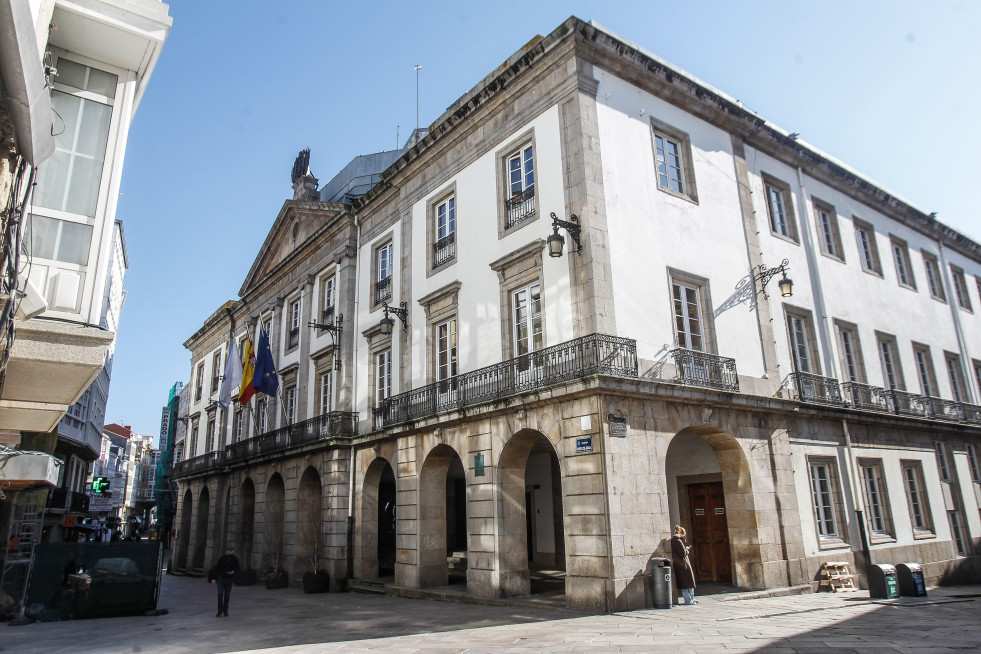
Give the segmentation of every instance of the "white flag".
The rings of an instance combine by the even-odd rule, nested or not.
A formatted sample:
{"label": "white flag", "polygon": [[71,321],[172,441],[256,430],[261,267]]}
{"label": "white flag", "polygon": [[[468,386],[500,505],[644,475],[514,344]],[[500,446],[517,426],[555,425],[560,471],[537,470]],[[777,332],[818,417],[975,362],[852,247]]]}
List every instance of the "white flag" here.
{"label": "white flag", "polygon": [[223,411],[226,411],[230,405],[232,390],[241,384],[243,372],[243,366],[238,348],[233,341],[230,345],[230,352],[227,357],[223,380],[220,389],[218,404]]}

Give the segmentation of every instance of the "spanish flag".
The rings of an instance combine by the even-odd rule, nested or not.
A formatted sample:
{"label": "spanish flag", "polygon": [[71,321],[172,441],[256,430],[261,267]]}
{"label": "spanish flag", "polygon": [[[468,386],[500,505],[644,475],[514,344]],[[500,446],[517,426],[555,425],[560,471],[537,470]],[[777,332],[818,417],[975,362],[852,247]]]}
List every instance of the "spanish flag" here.
{"label": "spanish flag", "polygon": [[243,405],[247,405],[251,398],[256,392],[252,384],[256,360],[253,346],[250,338],[247,335],[243,344],[243,361],[244,363],[241,382],[241,390],[239,398],[239,402]]}

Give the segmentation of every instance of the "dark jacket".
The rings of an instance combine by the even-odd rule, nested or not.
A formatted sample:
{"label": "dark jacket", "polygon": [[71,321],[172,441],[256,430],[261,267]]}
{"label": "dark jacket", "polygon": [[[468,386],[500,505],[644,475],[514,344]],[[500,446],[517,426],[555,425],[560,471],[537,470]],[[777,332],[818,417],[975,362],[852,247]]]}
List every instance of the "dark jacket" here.
{"label": "dark jacket", "polygon": [[239,562],[237,558],[234,554],[223,554],[218,560],[215,566],[214,571],[215,579],[225,579],[232,578],[239,570]]}
{"label": "dark jacket", "polygon": [[688,554],[688,548],[681,537],[675,536],[671,539],[673,566],[672,572],[678,589],[696,588],[694,574]]}

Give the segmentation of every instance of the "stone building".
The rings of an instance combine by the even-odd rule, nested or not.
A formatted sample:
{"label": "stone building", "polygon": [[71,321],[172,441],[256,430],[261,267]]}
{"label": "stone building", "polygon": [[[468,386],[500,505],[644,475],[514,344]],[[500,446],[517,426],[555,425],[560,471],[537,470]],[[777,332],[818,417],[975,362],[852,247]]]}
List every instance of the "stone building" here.
{"label": "stone building", "polygon": [[[981,496],[979,384],[981,380],[981,246],[709,86],[596,24],[571,18],[546,37],[537,37],[477,84],[401,151],[376,157],[381,169],[360,187],[337,178],[327,186],[359,189],[342,197],[319,193],[304,152],[293,169],[294,194],[277,216],[239,295],[214,313],[190,339],[192,392],[186,453],[179,469],[177,570],[203,571],[226,542],[237,543],[249,566],[284,566],[293,576],[322,565],[337,579],[380,577],[397,586],[422,589],[457,582],[479,597],[521,596],[558,583],[569,606],[610,611],[648,606],[651,557],[665,555],[674,524],[688,528],[698,578],[751,589],[819,584],[824,561],[847,561],[861,577],[867,562],[921,561],[930,582],[978,578]],[[270,335],[281,390],[226,415],[216,405],[224,356],[260,323]]]}

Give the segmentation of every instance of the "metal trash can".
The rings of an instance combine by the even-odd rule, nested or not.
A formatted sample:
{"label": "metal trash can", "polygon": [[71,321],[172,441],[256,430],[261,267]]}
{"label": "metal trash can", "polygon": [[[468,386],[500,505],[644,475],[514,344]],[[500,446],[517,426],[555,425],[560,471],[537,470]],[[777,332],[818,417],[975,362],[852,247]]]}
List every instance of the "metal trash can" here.
{"label": "metal trash can", "polygon": [[904,596],[926,596],[927,592],[925,587],[925,583],[921,565],[915,562],[908,562],[896,564],[898,582],[900,594]]}
{"label": "metal trash can", "polygon": [[870,595],[871,598],[886,599],[890,599],[899,597],[899,592],[897,576],[895,567],[889,564],[875,564],[870,566],[868,582]]}
{"label": "metal trash can", "polygon": [[667,558],[655,557],[651,559],[652,571],[652,595],[655,608],[664,609],[672,608],[672,592],[673,584],[671,574],[671,561]]}

